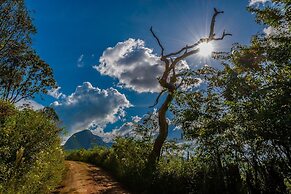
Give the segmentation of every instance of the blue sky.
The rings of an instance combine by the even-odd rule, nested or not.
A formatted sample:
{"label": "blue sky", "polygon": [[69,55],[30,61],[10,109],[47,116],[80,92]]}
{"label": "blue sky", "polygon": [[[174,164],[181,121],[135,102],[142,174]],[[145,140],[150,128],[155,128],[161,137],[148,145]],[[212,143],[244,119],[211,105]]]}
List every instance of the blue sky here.
{"label": "blue sky", "polygon": [[[71,132],[85,128],[93,121],[99,130],[109,131],[120,126],[125,122],[130,121],[133,116],[141,116],[150,111],[148,107],[154,103],[157,93],[144,92],[148,83],[140,85],[130,82],[132,74],[122,73],[116,68],[112,71],[107,66],[103,68],[103,76],[97,68],[102,62],[99,57],[103,56],[103,61],[113,68],[114,64],[109,64],[122,49],[129,45],[128,53],[132,48],[139,51],[130,54],[139,54],[135,59],[133,55],[129,60],[135,60],[150,55],[150,60],[155,61],[155,53],[161,53],[149,30],[152,25],[168,52],[174,51],[208,34],[209,24],[214,7],[226,12],[217,18],[216,29],[217,33],[221,33],[225,29],[234,35],[215,44],[215,50],[228,51],[234,42],[245,44],[249,43],[251,35],[261,32],[263,27],[256,24],[253,15],[245,10],[250,1],[244,0],[126,0],[122,1],[114,0],[27,0],[26,4],[31,11],[38,32],[33,38],[33,46],[41,57],[53,68],[56,81],[61,88],[58,92],[62,94],[59,99],[44,95],[43,101],[39,98],[34,99],[39,103],[46,106],[53,103],[61,119],[63,118],[65,127]],[[213,65],[217,63],[211,59],[193,56],[187,62],[193,66],[206,64]],[[143,75],[151,74],[150,70],[159,67],[150,67]],[[104,53],[109,46],[114,49]],[[78,101],[78,105],[72,107],[72,103]],[[139,72],[140,68],[136,68],[132,73]],[[116,59],[115,63],[120,63],[120,59]],[[121,81],[125,87],[119,87]],[[78,115],[82,115],[76,124]],[[132,62],[133,69],[136,62]],[[120,42],[119,46],[115,45]],[[137,42],[139,38],[141,42]]]}

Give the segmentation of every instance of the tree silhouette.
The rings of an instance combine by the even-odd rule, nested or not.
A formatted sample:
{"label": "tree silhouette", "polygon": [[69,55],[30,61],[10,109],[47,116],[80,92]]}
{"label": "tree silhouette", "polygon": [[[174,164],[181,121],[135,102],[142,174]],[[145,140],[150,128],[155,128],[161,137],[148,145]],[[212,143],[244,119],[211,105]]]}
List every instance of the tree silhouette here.
{"label": "tree silhouette", "polygon": [[161,50],[160,59],[165,64],[165,69],[162,75],[159,79],[159,83],[163,90],[158,96],[154,105],[155,106],[158,102],[161,95],[165,92],[168,93],[166,97],[158,111],[159,125],[159,133],[154,143],[154,145],[148,160],[149,165],[154,165],[159,158],[161,153],[161,149],[168,135],[168,123],[166,119],[166,114],[170,105],[174,98],[175,92],[182,86],[184,82],[183,78],[179,80],[182,76],[182,74],[177,73],[177,67],[183,60],[192,55],[198,54],[199,50],[198,46],[202,43],[220,40],[222,40],[227,36],[232,36],[228,32],[227,34],[225,30],[220,37],[216,37],[215,28],[216,17],[220,14],[224,13],[223,11],[219,11],[214,7],[214,13],[211,20],[210,29],[208,37],[201,38],[195,43],[191,45],[187,45],[175,52],[169,54],[165,54],[165,49],[157,35],[154,32],[152,26],[150,30],[153,36],[156,40]]}

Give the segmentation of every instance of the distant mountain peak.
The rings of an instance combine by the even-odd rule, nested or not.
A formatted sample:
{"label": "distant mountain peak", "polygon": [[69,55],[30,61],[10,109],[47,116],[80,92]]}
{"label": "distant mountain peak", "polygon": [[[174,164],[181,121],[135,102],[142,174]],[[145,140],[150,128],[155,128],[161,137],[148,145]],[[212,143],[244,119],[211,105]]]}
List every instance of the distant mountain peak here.
{"label": "distant mountain peak", "polygon": [[92,148],[96,146],[100,146],[109,147],[112,145],[109,143],[104,142],[102,138],[98,136],[93,134],[90,130],[83,130],[72,135],[66,142],[63,147],[64,147],[65,150],[71,150],[84,149],[88,149]]}

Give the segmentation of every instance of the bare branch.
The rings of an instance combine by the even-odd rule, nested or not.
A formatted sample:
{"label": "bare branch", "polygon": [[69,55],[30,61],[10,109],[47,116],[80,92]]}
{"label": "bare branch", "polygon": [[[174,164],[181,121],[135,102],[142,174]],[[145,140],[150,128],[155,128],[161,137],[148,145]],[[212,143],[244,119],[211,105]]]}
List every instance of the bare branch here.
{"label": "bare branch", "polygon": [[175,87],[178,89],[183,85],[185,78],[186,77],[182,77],[182,78],[181,82]]}
{"label": "bare branch", "polygon": [[[214,9],[214,13],[212,17],[210,28],[209,38],[202,38],[200,39],[195,43],[191,45],[187,45],[179,50],[179,51],[168,54],[163,57],[168,57],[175,56],[184,52],[182,56],[188,53],[188,50],[196,47],[203,42],[208,42],[212,40],[222,40],[225,36],[230,35],[231,37],[231,34],[223,32],[223,35],[219,38],[215,38],[215,31],[214,33],[215,28],[215,24],[217,15],[220,14],[225,13],[222,11],[218,11],[215,7]],[[195,52],[191,54],[195,54],[197,52]],[[188,54],[187,56],[189,56]],[[183,58],[185,58],[184,56]]]}
{"label": "bare branch", "polygon": [[172,75],[170,79],[170,83],[175,84],[177,80],[175,67],[173,67],[172,70]]}
{"label": "bare branch", "polygon": [[218,38],[213,37],[212,40],[223,40],[225,36],[232,36],[232,34],[224,32],[226,31],[224,29],[222,36]]}
{"label": "bare branch", "polygon": [[153,108],[154,107],[158,104],[159,100],[159,99],[166,90],[167,89],[165,89],[161,91],[156,99],[155,103],[151,106],[149,106],[149,108]]}
{"label": "bare branch", "polygon": [[196,50],[192,50],[188,52],[187,52],[184,54],[180,56],[175,59],[174,63],[176,63],[188,57],[189,56],[190,56],[199,52],[199,49],[194,49]]}
{"label": "bare branch", "polygon": [[160,45],[161,51],[161,57],[165,56],[164,55],[164,48],[161,43],[159,39],[154,32],[152,27],[151,26],[150,30],[152,34],[158,43],[159,47]]}
{"label": "bare branch", "polygon": [[183,52],[184,50],[184,54],[188,52],[188,50],[193,48],[197,46],[201,43],[206,41],[208,39],[203,38],[201,39],[197,42],[194,44],[189,46],[187,45],[179,50],[179,51],[171,53],[167,55],[164,56],[167,57],[175,56]]}
{"label": "bare branch", "polygon": [[221,14],[225,12],[221,11],[218,11],[215,7],[214,10],[214,14],[213,14],[210,26],[210,30],[209,37],[208,37],[210,40],[214,38],[215,36],[214,30],[215,26],[216,18],[218,14]]}

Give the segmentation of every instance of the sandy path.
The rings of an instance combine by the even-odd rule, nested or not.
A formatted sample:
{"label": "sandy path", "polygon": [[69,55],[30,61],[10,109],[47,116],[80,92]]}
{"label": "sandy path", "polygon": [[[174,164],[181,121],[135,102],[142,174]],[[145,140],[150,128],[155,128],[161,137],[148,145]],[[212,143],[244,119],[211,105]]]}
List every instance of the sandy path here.
{"label": "sandy path", "polygon": [[73,161],[65,161],[68,168],[67,174],[62,184],[58,190],[53,193],[68,194],[124,194],[129,194],[129,192],[125,191],[118,182],[114,181],[110,176],[110,175],[103,170],[95,166],[86,163]]}

